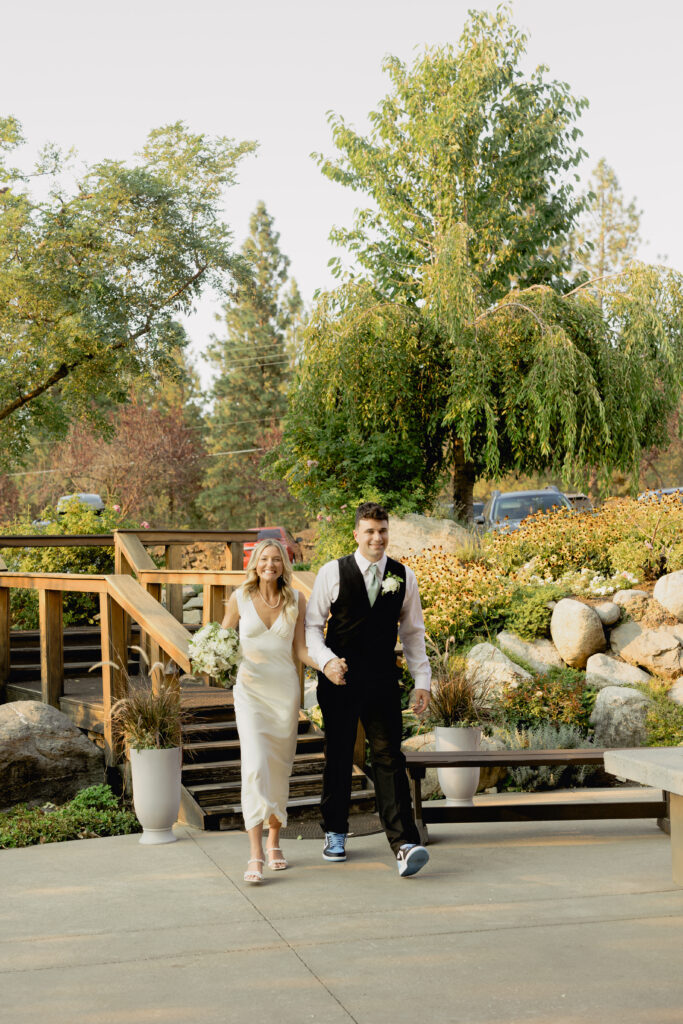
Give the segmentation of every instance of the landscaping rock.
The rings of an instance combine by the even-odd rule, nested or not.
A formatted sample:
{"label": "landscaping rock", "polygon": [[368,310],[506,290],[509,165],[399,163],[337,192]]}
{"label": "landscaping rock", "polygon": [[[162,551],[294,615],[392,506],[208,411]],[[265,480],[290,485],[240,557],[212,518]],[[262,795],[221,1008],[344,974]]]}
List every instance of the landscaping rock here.
{"label": "landscaping rock", "polygon": [[203,595],[197,595],[193,592],[192,596],[184,602],[184,611],[195,609],[203,610]]}
{"label": "landscaping rock", "polygon": [[[402,742],[401,746],[403,751],[435,751],[435,732],[427,732],[409,737]],[[426,767],[426,776],[421,780],[421,791],[423,800],[435,797],[444,797],[438,782],[437,768]]]}
{"label": "landscaping rock", "polygon": [[653,595],[655,600],[679,620],[683,622],[683,571],[676,571],[660,578],[655,585]]}
{"label": "landscaping rock", "polygon": [[501,649],[513,659],[517,657],[528,663],[535,672],[545,675],[552,668],[566,668],[565,664],[551,641],[542,639],[531,642],[525,641],[511,631],[501,631],[496,638]]}
{"label": "landscaping rock", "polygon": [[553,642],[562,659],[573,668],[584,668],[589,657],[599,651],[603,650],[606,644],[602,622],[598,614],[591,606],[575,600],[565,598],[559,601],[552,613],[550,629]]}
{"label": "landscaping rock", "polygon": [[196,607],[188,610],[184,610],[183,619],[184,625],[199,625],[202,621],[202,611]]}
{"label": "landscaping rock", "polygon": [[196,596],[196,592],[194,586],[185,583],[182,587],[182,594],[184,602]]}
{"label": "landscaping rock", "polygon": [[472,648],[469,652],[466,659],[466,674],[468,679],[484,684],[489,683],[492,689],[492,694],[499,695],[503,687],[509,683],[531,678],[530,674],[514,662],[495,646],[489,643],[481,643]]}
{"label": "landscaping rock", "polygon": [[622,607],[626,608],[630,602],[644,599],[650,599],[650,594],[646,591],[635,589],[629,589],[627,590],[622,590],[615,593],[612,598],[612,602]]}
{"label": "landscaping rock", "polygon": [[604,601],[592,606],[604,625],[611,626],[617,623],[621,616],[621,610],[620,606],[611,601]]}
{"label": "landscaping rock", "polygon": [[597,697],[595,706],[589,721],[595,728],[594,738],[596,746],[612,748],[642,746],[646,739],[646,731],[645,720],[647,712],[653,701],[640,691],[623,686],[608,686],[601,690]]}
{"label": "landscaping rock", "polygon": [[39,701],[17,701],[0,706],[0,809],[5,809],[17,803],[41,804],[46,802],[61,803],[68,801],[81,789],[104,781],[104,759],[102,751],[82,734],[69,718],[56,709]]}
{"label": "landscaping rock", "polygon": [[683,676],[667,692],[667,695],[670,700],[679,705],[683,705]]}
{"label": "landscaping rock", "polygon": [[432,518],[410,513],[401,519],[392,518],[387,553],[390,557],[399,559],[418,554],[429,548],[440,548],[447,552],[456,552],[464,545],[469,545],[473,542],[470,534],[451,520]]}
{"label": "landscaping rock", "polygon": [[675,627],[644,630],[639,623],[630,621],[620,625],[613,630],[610,637],[610,645],[613,652],[627,662],[667,678],[674,679],[683,673],[683,648],[681,638],[674,633]]}
{"label": "landscaping rock", "polygon": [[[477,792],[482,792],[498,785],[507,776],[509,769],[505,766],[492,766],[486,767],[482,766],[480,769],[480,778]],[[487,736],[483,735],[481,742],[481,750],[501,750],[506,749],[505,743],[500,739],[494,736]]]}
{"label": "landscaping rock", "polygon": [[601,688],[608,686],[632,686],[648,682],[651,678],[647,672],[610,655],[597,653],[587,660],[585,680],[586,684]]}

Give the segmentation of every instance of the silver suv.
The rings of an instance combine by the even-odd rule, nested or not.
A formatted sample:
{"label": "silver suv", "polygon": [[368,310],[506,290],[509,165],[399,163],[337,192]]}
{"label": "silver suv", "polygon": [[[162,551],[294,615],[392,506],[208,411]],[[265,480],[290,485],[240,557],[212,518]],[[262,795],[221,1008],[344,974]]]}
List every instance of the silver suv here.
{"label": "silver suv", "polygon": [[572,505],[563,493],[552,485],[543,490],[506,492],[494,491],[486,505],[482,514],[475,518],[475,523],[489,530],[510,532],[518,529],[525,518],[537,512],[547,513],[556,508],[566,508],[572,511]]}

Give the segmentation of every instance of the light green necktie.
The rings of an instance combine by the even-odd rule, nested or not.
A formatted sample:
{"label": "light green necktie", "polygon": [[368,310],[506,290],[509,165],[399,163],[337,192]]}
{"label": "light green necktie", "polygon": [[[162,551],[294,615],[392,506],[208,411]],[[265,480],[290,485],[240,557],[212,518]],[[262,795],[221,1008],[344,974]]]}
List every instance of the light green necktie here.
{"label": "light green necktie", "polygon": [[371,564],[370,569],[370,580],[367,589],[370,606],[373,606],[380,590],[380,583],[378,571],[378,566],[375,564]]}

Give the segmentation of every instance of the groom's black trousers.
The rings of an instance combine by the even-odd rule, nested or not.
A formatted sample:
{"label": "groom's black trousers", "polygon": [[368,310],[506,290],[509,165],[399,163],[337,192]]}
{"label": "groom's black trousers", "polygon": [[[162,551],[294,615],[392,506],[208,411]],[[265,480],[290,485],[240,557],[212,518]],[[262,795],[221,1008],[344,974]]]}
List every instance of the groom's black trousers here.
{"label": "groom's black trousers", "polygon": [[377,807],[381,823],[395,853],[403,843],[420,843],[414,820],[404,756],[401,750],[402,724],[399,685],[393,678],[385,684],[355,682],[351,680],[344,686],[335,686],[320,672],[317,694],[323,717],[325,732],[325,763],[321,804],[323,830],[328,832],[347,833],[354,749],[359,719],[363,725],[369,743]]}

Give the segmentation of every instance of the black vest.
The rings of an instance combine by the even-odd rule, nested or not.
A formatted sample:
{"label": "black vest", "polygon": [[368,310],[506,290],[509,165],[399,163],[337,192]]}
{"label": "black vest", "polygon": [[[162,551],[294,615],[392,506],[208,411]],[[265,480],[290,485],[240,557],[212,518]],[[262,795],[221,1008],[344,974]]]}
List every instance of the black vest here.
{"label": "black vest", "polygon": [[396,681],[399,675],[395,652],[398,630],[398,621],[405,596],[406,584],[406,570],[402,564],[387,557],[384,578],[389,574],[400,579],[401,586],[394,592],[379,592],[374,605],[370,604],[363,576],[353,554],[338,560],[340,581],[338,597],[331,606],[331,616],[327,624],[326,645],[339,657],[345,658],[349,669],[347,679],[350,686],[358,682],[377,685]]}

